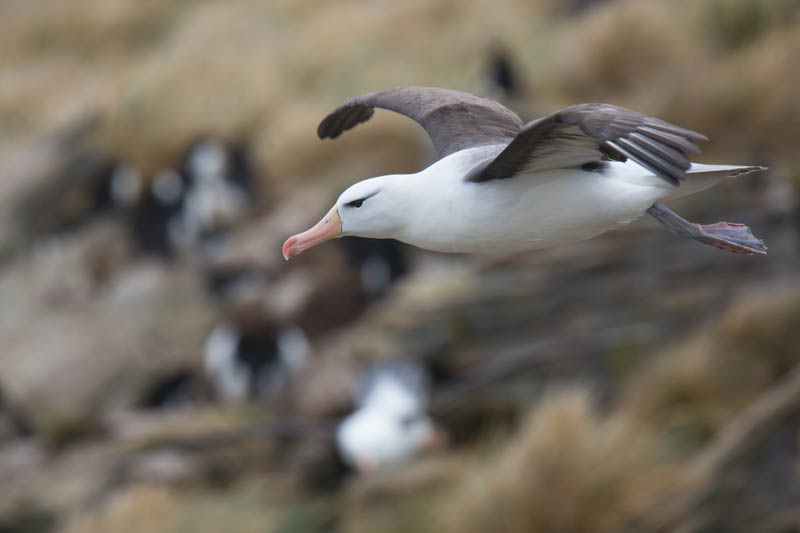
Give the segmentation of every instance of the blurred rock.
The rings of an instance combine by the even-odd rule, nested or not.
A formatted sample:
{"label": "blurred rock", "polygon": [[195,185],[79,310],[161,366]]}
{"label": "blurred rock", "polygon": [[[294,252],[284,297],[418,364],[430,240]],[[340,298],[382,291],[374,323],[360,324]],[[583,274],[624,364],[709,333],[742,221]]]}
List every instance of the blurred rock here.
{"label": "blurred rock", "polygon": [[142,454],[131,461],[126,467],[126,476],[129,481],[166,485],[185,484],[196,480],[200,472],[187,455],[173,450],[159,450]]}
{"label": "blurred rock", "polygon": [[5,444],[0,449],[0,483],[7,485],[31,472],[46,466],[46,453],[41,444],[32,439],[23,440]]}
{"label": "blurred rock", "polygon": [[101,182],[108,163],[107,159],[97,153],[80,146],[83,139],[97,124],[98,116],[96,112],[84,111],[69,119],[54,131],[24,145],[13,145],[0,155],[0,173],[3,177],[0,193],[0,211],[3,217],[0,232],[0,244],[3,253],[10,253],[16,246],[25,245],[29,236],[40,231],[54,230],[60,225],[74,220],[94,205],[98,186]]}
{"label": "blurred rock", "polygon": [[5,396],[1,387],[0,390],[0,445],[20,437],[29,437],[32,433],[32,425],[23,411],[18,407],[10,402]]}
{"label": "blurred rock", "polygon": [[284,443],[281,462],[283,466],[283,473],[296,480],[301,489],[319,493],[325,493],[339,489],[342,483],[351,473],[350,468],[342,461],[335,448],[333,437],[335,426],[331,424],[322,427],[327,431],[322,435],[322,429],[316,432],[310,432],[295,439],[288,439]]}
{"label": "blurred rock", "polygon": [[17,224],[26,239],[36,239],[56,232],[74,229],[84,224],[99,214],[110,210],[113,206],[110,194],[110,186],[114,163],[108,156],[86,148],[78,147],[65,153],[61,167],[44,183],[39,187],[28,191],[20,200],[14,210]]}
{"label": "blurred rock", "polygon": [[53,511],[41,505],[34,501],[25,501],[20,503],[4,515],[0,516],[0,531],[11,533],[46,533],[56,529],[57,521],[57,517]]}
{"label": "blurred rock", "polygon": [[55,456],[45,453],[35,445],[29,450],[18,453],[26,459],[16,462],[17,471],[3,479],[4,498],[0,499],[0,514],[8,512],[28,502],[34,502],[46,509],[57,511],[77,508],[90,504],[105,493],[116,470],[117,454],[113,447],[95,443],[73,448]]}
{"label": "blurred rock", "polygon": [[[129,252],[121,244],[119,228],[113,225],[94,225],[81,232],[42,244],[36,251],[19,257],[3,272],[0,283],[5,312],[0,314],[0,334],[6,347],[0,355],[1,377],[9,399],[26,412],[38,429],[60,424],[59,420],[77,420],[99,416],[109,409],[134,405],[152,378],[180,367],[199,365],[203,337],[210,325],[211,309],[201,282],[190,270],[171,269],[161,264],[144,262],[127,264],[124,259]],[[29,325],[35,320],[38,325],[34,330]]]}
{"label": "blurred rock", "polygon": [[198,372],[193,368],[178,368],[153,378],[144,389],[136,403],[137,407],[144,409],[172,409],[192,406],[204,400],[206,396]]}
{"label": "blurred rock", "polygon": [[269,282],[266,272],[260,268],[234,264],[222,264],[220,265],[212,265],[205,273],[207,288],[214,298],[224,305],[229,304],[235,308],[241,305],[246,307],[248,303],[255,302],[263,298]]}

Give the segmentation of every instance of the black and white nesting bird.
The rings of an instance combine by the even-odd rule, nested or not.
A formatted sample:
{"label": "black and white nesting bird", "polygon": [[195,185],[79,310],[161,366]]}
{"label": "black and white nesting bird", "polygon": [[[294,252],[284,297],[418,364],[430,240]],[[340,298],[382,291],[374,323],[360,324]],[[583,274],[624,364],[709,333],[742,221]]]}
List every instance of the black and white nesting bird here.
{"label": "black and white nesting bird", "polygon": [[234,149],[213,138],[204,138],[193,144],[189,149],[183,165],[183,173],[187,176],[188,184],[184,207],[180,221],[181,237],[187,244],[193,244],[238,220],[250,205],[253,192],[252,177],[241,148]]}
{"label": "black and white nesting bird", "polygon": [[425,370],[418,365],[406,360],[393,360],[375,364],[366,371],[359,384],[354,399],[356,410],[341,422],[336,431],[335,441],[338,452],[343,462],[363,474],[385,467],[401,463],[428,449],[435,447],[441,440],[441,434],[427,413],[429,378]]}
{"label": "black and white nesting bird", "polygon": [[233,402],[251,399],[268,398],[276,396],[284,390],[288,380],[302,368],[310,355],[310,345],[303,331],[293,326],[277,329],[263,327],[246,331],[230,323],[222,322],[214,327],[205,342],[203,360],[204,372],[211,382],[220,400]]}
{"label": "black and white nesting bird", "polygon": [[336,139],[342,132],[368,120],[378,106],[410,117],[424,127],[441,159],[416,174],[379,176],[355,184],[343,192],[328,213],[313,228],[289,238],[282,247],[286,260],[330,238],[346,235],[377,238],[393,238],[426,249],[443,252],[509,252],[530,250],[588,239],[650,213],[676,234],[730,251],[747,254],[766,254],[766,247],[745,225],[722,222],[704,226],[686,221],[660,203],[701,191],[724,179],[763,169],[757,166],[691,164],[686,153],[700,153],[696,141],[706,140],[706,136],[630,110],[609,104],[578,104],[524,124],[518,115],[495,101],[452,90],[422,87],[397,87],[353,98],[334,110],[318,126],[318,137]]}
{"label": "black and white nesting bird", "polygon": [[176,166],[160,169],[148,180],[143,180],[141,174],[131,165],[119,165],[113,172],[110,182],[110,196],[115,205],[130,213],[133,233],[137,242],[144,251],[156,253],[168,257],[199,244],[207,244],[242,218],[253,202],[254,190],[254,177],[246,147],[242,144],[230,145],[208,136],[192,143]]}

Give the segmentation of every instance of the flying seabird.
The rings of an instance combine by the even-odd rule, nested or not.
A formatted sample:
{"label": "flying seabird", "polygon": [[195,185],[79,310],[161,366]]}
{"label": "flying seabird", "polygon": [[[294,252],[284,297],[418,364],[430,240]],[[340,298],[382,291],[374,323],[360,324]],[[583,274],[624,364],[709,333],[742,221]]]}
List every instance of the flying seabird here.
{"label": "flying seabird", "polygon": [[442,252],[509,252],[530,250],[588,239],[649,213],[676,234],[737,253],[765,255],[766,247],[745,225],[722,222],[705,226],[684,220],[659,202],[699,192],[726,178],[765,169],[759,166],[706,165],[691,163],[686,154],[701,152],[695,142],[708,139],[703,135],[616,105],[592,103],[571,106],[525,124],[515,112],[494,101],[454,90],[424,87],[398,87],[354,97],[330,113],[318,126],[318,137],[332,139],[370,118],[376,107],[395,111],[415,120],[427,131],[440,159],[416,174],[379,176],[358,182],[344,191],[330,210],[315,226],[286,240],[281,251],[286,260],[313,246],[342,235],[376,238],[393,238],[422,248]]}

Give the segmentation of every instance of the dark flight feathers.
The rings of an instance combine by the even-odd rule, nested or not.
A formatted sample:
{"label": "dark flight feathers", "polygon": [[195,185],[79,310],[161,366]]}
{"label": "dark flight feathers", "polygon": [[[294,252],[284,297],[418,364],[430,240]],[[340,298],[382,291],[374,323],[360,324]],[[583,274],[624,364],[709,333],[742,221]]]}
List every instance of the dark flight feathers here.
{"label": "dark flight feathers", "polygon": [[465,148],[488,144],[508,144],[523,126],[522,120],[512,111],[492,100],[453,90],[427,87],[396,87],[376,92],[365,94],[349,100],[337,108],[322,121],[318,128],[318,137],[335,139],[343,132],[371,118],[375,107],[387,109],[407,116],[423,126],[431,139],[440,157],[444,157]]}
{"label": "dark flight feathers", "polygon": [[336,138],[344,131],[368,120],[376,107],[388,109],[412,118],[425,128],[441,158],[470,147],[489,145],[507,145],[496,157],[478,166],[467,176],[468,180],[477,182],[514,177],[521,172],[574,167],[609,158],[623,161],[629,157],[658,176],[675,185],[685,178],[691,164],[685,152],[700,153],[694,141],[707,139],[703,135],[624,108],[608,104],[581,104],[572,106],[524,125],[514,112],[494,101],[454,90],[424,87],[397,87],[356,97],[339,106],[319,124],[318,133],[320,138]]}

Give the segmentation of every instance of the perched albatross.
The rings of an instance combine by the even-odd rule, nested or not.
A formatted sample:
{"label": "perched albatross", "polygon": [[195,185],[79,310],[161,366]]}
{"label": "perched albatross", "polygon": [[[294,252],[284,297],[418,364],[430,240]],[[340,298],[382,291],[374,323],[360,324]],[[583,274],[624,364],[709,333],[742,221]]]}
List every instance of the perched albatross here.
{"label": "perched albatross", "polygon": [[427,413],[430,379],[424,368],[407,360],[391,360],[376,364],[368,370],[362,378],[355,400],[357,409],[340,423],[337,429],[335,440],[339,455],[346,464],[357,469],[363,475],[383,467],[403,462],[426,450],[430,451],[442,446],[444,435],[435,425]]}
{"label": "perched albatross", "polygon": [[758,166],[704,165],[691,163],[686,154],[701,152],[695,142],[708,139],[703,135],[618,106],[592,103],[575,105],[524,124],[517,114],[495,101],[453,90],[425,87],[398,87],[354,97],[333,111],[317,127],[320,139],[333,138],[372,117],[375,107],[391,110],[411,118],[424,127],[441,159],[416,174],[379,176],[358,182],[343,192],[330,210],[315,226],[286,240],[281,251],[287,260],[311,247],[338,236],[347,235],[375,238],[392,238],[429,250],[444,252],[500,252],[523,251],[588,239],[649,213],[676,234],[736,253],[766,254],[766,247],[745,225],[722,222],[705,226],[684,220],[659,202],[699,192],[726,178],[764,169]]}

